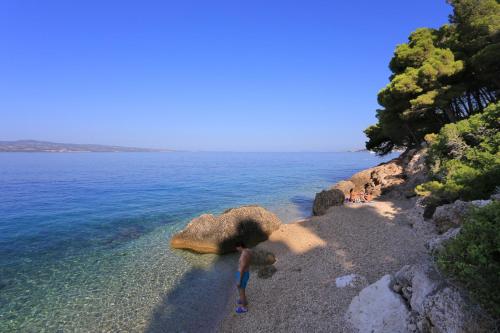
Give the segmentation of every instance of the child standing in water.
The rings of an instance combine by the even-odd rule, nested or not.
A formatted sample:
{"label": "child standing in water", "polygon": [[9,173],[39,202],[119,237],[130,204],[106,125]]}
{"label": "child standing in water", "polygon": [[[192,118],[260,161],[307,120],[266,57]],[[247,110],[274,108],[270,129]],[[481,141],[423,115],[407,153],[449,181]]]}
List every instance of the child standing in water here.
{"label": "child standing in water", "polygon": [[245,313],[248,311],[247,306],[248,304],[246,296],[245,291],[249,278],[249,267],[251,259],[252,254],[251,250],[247,249],[245,243],[240,241],[236,245],[237,250],[240,254],[238,271],[236,274],[237,283],[237,287],[239,291],[239,298],[238,303],[239,305],[236,310],[236,313]]}

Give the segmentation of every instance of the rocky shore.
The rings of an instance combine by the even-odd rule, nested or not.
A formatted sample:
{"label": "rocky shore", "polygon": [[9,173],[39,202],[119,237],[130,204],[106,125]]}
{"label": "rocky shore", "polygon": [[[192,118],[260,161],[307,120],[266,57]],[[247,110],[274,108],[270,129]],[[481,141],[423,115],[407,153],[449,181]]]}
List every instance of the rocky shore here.
{"label": "rocky shore", "polygon": [[[234,216],[204,217],[195,220],[171,242],[176,247],[184,232],[194,251],[193,240],[204,245],[206,238],[211,239],[213,252],[224,253],[232,250],[231,243],[236,238],[246,237],[260,243],[254,249],[257,258],[247,290],[250,311],[243,315],[235,315],[233,302],[228,305],[226,317],[216,330],[222,332],[476,332],[491,332],[499,329],[498,323],[469,298],[466,292],[446,279],[435,266],[433,257],[446,243],[460,232],[461,217],[472,207],[485,205],[488,201],[468,202],[456,202],[445,207],[438,207],[431,219],[424,219],[423,201],[415,196],[414,187],[426,180],[427,172],[424,161],[427,148],[423,147],[406,152],[396,159],[358,173],[317,194],[311,218],[290,224],[283,224],[271,213],[260,207],[248,207]],[[344,199],[352,188],[357,191],[368,189],[376,199],[368,203],[346,203]],[[207,234],[203,220],[219,226]],[[254,228],[241,228],[249,219]]]}

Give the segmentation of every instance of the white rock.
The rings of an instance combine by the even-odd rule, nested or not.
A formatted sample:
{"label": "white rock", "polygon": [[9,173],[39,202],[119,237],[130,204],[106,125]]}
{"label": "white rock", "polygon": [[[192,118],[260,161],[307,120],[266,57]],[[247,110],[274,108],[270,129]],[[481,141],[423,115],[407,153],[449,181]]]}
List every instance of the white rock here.
{"label": "white rock", "polygon": [[335,283],[337,288],[352,287],[361,286],[366,284],[367,283],[366,279],[362,276],[355,274],[351,274],[347,275],[336,278]]}
{"label": "white rock", "polygon": [[412,282],[412,291],[410,303],[411,309],[418,312],[420,314],[424,314],[424,305],[426,298],[438,288],[438,282],[430,277],[433,272],[431,268],[419,266],[415,268],[413,275]]}
{"label": "white rock", "polygon": [[365,288],[351,302],[346,315],[346,319],[351,325],[353,329],[359,332],[368,332],[375,333],[390,332],[399,333],[408,332],[407,327],[407,321],[409,318],[409,313],[402,298],[390,289],[391,279],[391,275],[384,275],[381,279]]}

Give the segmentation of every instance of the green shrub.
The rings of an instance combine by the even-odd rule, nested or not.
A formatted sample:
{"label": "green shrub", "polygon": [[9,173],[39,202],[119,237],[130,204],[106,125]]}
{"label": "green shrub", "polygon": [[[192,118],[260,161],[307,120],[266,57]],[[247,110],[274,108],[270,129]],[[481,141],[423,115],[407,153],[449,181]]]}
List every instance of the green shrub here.
{"label": "green shrub", "polygon": [[481,113],[456,123],[445,125],[438,134],[427,135],[426,140],[430,144],[427,161],[431,175],[432,180],[417,187],[416,191],[418,195],[430,196],[429,202],[451,202],[457,199],[467,200],[486,199],[494,192],[496,186],[500,185],[500,154],[499,150],[500,142],[500,103],[492,104]]}
{"label": "green shrub", "polygon": [[448,243],[444,249],[438,255],[437,261],[440,268],[445,272],[453,276],[469,290],[473,298],[496,317],[500,317],[500,205],[500,201],[495,201],[484,207],[473,210],[465,220],[460,233],[457,238]]}

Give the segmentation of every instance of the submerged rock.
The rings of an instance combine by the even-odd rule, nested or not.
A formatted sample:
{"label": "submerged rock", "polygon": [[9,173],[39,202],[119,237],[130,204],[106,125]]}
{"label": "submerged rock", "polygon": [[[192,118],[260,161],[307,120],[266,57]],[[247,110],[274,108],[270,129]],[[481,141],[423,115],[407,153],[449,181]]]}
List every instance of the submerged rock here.
{"label": "submerged rock", "polygon": [[267,239],[271,233],[278,229],[282,223],[280,219],[273,213],[259,206],[243,206],[241,207],[227,210],[222,214],[216,217],[211,214],[204,214],[194,219],[180,232],[174,235],[171,240],[171,247],[179,249],[187,249],[201,253],[212,253],[221,254],[235,251],[235,243],[240,240],[245,242],[249,247],[257,244]]}
{"label": "submerged rock", "polygon": [[341,190],[337,189],[332,189],[328,190],[324,190],[316,194],[313,206],[313,215],[321,215],[325,214],[330,207],[343,205],[345,199],[345,195]]}

